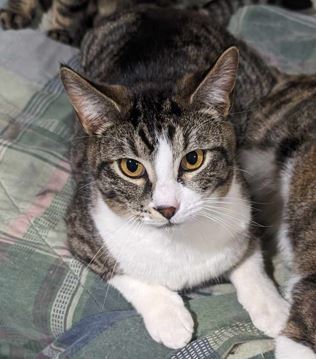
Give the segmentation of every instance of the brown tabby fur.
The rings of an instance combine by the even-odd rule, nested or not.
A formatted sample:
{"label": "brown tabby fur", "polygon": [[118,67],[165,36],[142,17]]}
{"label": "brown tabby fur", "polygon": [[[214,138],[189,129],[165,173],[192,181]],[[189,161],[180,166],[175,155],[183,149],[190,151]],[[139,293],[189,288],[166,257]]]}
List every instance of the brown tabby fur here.
{"label": "brown tabby fur", "polygon": [[168,6],[195,8],[210,14],[219,23],[226,25],[234,12],[239,8],[245,5],[256,4],[274,4],[296,9],[303,9],[311,7],[312,5],[310,0],[302,0],[298,3],[293,0],[213,0],[202,5],[196,6],[193,0],[192,4],[179,0],[8,0],[7,6],[3,9],[0,9],[0,24],[5,29],[19,29],[30,26],[39,7],[45,12],[51,8],[50,23],[48,31],[48,36],[59,41],[79,46],[82,39],[88,28],[101,17],[105,17],[113,13],[142,3],[158,5],[163,7]]}
{"label": "brown tabby fur", "polygon": [[[252,188],[255,200],[260,202],[258,214],[262,216],[265,225],[275,224],[269,232],[277,231],[279,238],[286,237],[280,243],[281,250],[286,254],[286,262],[291,265],[294,276],[299,278],[291,291],[292,305],[289,320],[284,332],[286,336],[309,347],[316,352],[316,177],[316,76],[311,76],[284,77],[284,82],[276,87],[272,93],[262,101],[255,111],[250,114],[246,136],[241,154],[242,162]],[[261,177],[256,169],[261,166],[265,175]],[[275,218],[270,218],[272,212]],[[260,161],[257,165],[253,161]]]}

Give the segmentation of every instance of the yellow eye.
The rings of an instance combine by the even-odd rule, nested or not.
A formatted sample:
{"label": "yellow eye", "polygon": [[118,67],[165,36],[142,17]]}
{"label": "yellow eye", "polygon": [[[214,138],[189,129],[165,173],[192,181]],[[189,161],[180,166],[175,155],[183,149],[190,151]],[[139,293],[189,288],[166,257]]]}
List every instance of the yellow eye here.
{"label": "yellow eye", "polygon": [[199,150],[192,151],[185,155],[181,161],[181,168],[185,171],[192,171],[196,170],[202,166],[204,159],[204,154],[203,150],[197,149]]}
{"label": "yellow eye", "polygon": [[145,173],[145,169],[143,165],[137,161],[133,159],[120,159],[119,162],[120,168],[123,173],[124,174],[129,177],[134,178],[138,178],[142,177]]}

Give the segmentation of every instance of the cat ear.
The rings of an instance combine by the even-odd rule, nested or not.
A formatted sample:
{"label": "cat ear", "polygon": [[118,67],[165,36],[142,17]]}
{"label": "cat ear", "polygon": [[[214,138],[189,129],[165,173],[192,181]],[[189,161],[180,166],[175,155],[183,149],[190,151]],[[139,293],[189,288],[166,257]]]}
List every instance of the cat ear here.
{"label": "cat ear", "polygon": [[219,58],[215,64],[203,79],[201,82],[197,83],[193,76],[187,76],[183,81],[181,86],[182,88],[186,87],[185,95],[186,93],[186,100],[189,104],[205,110],[214,107],[219,110],[223,116],[227,116],[230,106],[230,95],[234,88],[237,72],[239,60],[239,50],[235,47],[229,47]]}
{"label": "cat ear", "polygon": [[116,85],[100,86],[93,84],[73,70],[66,66],[62,65],[60,69],[60,76],[70,101],[77,115],[79,120],[87,134],[100,134],[108,127],[112,125],[126,114],[130,105],[130,99],[128,94],[128,90],[124,86]]}

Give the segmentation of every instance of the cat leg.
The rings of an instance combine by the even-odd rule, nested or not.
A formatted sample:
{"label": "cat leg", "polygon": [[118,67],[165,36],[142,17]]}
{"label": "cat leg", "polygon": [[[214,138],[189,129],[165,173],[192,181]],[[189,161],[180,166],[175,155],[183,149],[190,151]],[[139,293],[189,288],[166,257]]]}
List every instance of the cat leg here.
{"label": "cat leg", "polygon": [[230,272],[230,279],[237,291],[237,296],[239,301],[249,314],[255,326],[267,335],[271,337],[276,337],[284,327],[288,316],[288,312],[289,304],[281,297],[270,278],[267,275],[265,271],[261,251],[258,244],[250,250],[247,257]]}
{"label": "cat leg", "polygon": [[176,293],[160,285],[149,285],[126,275],[117,275],[108,282],[112,285],[131,303],[142,317],[145,325],[149,333],[154,340],[170,348],[177,349],[186,345],[191,339],[193,331],[194,325],[191,315],[184,305],[182,298]]}
{"label": "cat leg", "polygon": [[35,13],[35,11],[37,4],[37,0],[9,0],[7,5],[5,9],[0,9],[0,23],[3,29],[7,30],[8,29],[20,29],[30,25]]}
{"label": "cat leg", "polygon": [[276,341],[276,359],[295,359],[299,358],[310,359],[316,359],[316,274],[310,274],[297,281],[292,290],[292,304],[288,321],[286,326],[281,336],[278,337]]}

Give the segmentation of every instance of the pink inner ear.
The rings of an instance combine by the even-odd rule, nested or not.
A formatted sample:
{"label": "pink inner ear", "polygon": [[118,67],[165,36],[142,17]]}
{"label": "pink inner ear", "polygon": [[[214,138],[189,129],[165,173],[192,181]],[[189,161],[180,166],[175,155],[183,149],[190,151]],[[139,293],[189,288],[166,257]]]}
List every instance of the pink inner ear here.
{"label": "pink inner ear", "polygon": [[230,105],[230,94],[233,90],[235,84],[238,66],[238,49],[233,47],[225,51],[194,92],[191,97],[191,102],[199,104],[207,108],[210,107],[216,107],[222,109],[226,115]]}
{"label": "pink inner ear", "polygon": [[[89,134],[100,134],[115,121],[121,116],[121,109],[115,100],[104,94],[87,80],[75,72],[67,68],[61,70],[61,77],[68,96],[74,108],[78,118],[84,129]],[[117,86],[107,86],[107,92],[111,93],[112,87],[114,96],[117,97],[119,92]]]}

